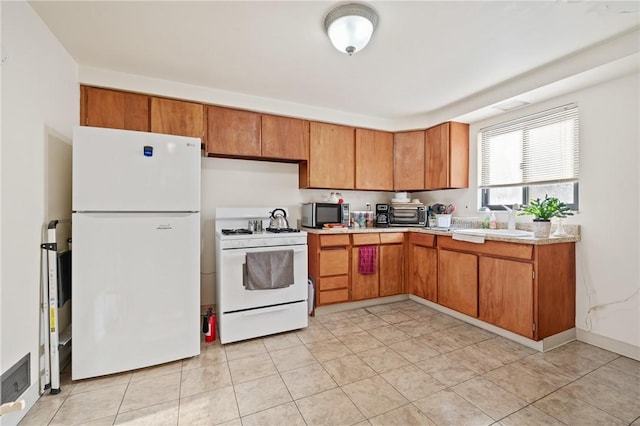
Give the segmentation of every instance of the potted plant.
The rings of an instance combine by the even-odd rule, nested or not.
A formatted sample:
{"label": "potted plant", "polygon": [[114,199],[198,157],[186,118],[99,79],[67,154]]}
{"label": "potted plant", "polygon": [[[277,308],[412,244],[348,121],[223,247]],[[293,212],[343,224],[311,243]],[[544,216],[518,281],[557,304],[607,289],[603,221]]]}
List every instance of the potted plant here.
{"label": "potted plant", "polygon": [[545,194],[545,198],[541,200],[541,198],[531,199],[529,204],[523,207],[521,213],[518,215],[534,215],[534,224],[533,231],[536,238],[545,238],[549,237],[551,225],[551,219],[555,217],[561,219],[574,214],[567,205],[555,197],[549,197]]}

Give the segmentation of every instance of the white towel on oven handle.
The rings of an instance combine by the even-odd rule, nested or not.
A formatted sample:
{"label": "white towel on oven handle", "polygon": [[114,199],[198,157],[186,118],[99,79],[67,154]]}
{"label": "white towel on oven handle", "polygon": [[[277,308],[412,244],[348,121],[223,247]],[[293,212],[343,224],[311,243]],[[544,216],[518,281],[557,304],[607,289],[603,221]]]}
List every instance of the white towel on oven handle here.
{"label": "white towel on oven handle", "polygon": [[278,251],[251,252],[246,254],[245,273],[243,283],[244,287],[248,290],[263,290],[284,288],[294,284],[294,266],[293,262],[294,254],[293,250],[276,250]]}

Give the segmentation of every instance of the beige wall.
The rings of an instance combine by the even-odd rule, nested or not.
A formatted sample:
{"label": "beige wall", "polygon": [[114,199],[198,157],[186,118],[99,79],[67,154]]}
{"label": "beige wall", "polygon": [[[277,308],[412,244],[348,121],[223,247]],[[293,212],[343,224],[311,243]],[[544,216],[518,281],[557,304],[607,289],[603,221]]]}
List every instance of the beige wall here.
{"label": "beige wall", "polygon": [[[28,406],[38,397],[40,354],[39,344],[40,263],[40,245],[46,223],[52,218],[70,217],[70,143],[72,126],[77,124],[79,113],[79,93],[76,64],[26,2],[1,2],[2,14],[2,47],[8,59],[1,67],[2,76],[1,213],[1,280],[0,284],[1,324],[1,369],[3,373],[26,354],[31,353],[31,385],[26,396]],[[11,424],[25,412],[21,412],[2,417],[2,423]]]}

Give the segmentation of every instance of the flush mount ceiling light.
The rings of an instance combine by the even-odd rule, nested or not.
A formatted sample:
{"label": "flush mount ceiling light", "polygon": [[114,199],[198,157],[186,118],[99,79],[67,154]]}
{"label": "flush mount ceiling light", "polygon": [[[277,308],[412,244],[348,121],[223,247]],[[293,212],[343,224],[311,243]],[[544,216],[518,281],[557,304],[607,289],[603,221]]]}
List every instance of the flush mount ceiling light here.
{"label": "flush mount ceiling light", "polygon": [[368,43],[378,22],[378,17],[375,11],[367,6],[355,3],[351,3],[338,6],[330,11],[325,18],[324,25],[326,31],[332,43],[336,49],[351,56],[353,53],[358,52],[364,48]]}

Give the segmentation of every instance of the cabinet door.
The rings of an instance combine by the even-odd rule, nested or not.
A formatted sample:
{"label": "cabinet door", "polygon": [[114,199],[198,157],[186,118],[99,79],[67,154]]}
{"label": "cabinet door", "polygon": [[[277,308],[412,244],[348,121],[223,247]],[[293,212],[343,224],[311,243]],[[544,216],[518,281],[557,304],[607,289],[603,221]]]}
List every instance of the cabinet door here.
{"label": "cabinet door", "polygon": [[155,133],[161,133],[202,138],[204,133],[204,105],[196,103],[153,97],[151,99],[151,131]]}
{"label": "cabinet door", "polygon": [[360,273],[358,268],[360,259],[359,247],[352,248],[351,286],[351,300],[354,301],[378,297],[379,293],[378,288],[380,264],[380,250],[376,250],[376,262],[377,268],[375,274],[364,275]]}
{"label": "cabinet door", "polygon": [[80,123],[87,126],[111,128],[140,131],[150,131],[149,106],[149,97],[145,95],[91,87],[81,86],[81,118]]}
{"label": "cabinet door", "polygon": [[425,189],[468,188],[468,143],[469,137],[468,124],[452,122],[447,122],[426,130],[426,146]]}
{"label": "cabinet door", "polygon": [[261,115],[257,113],[213,106],[207,106],[207,138],[206,149],[207,153],[234,156],[240,156],[259,157],[261,154],[260,139],[261,131]]}
{"label": "cabinet door", "polygon": [[416,295],[424,299],[438,303],[438,260],[437,251],[435,248],[420,246],[422,245],[411,244],[409,256],[409,293]]}
{"label": "cabinet door", "polygon": [[476,255],[445,250],[440,250],[438,262],[438,303],[472,317],[478,317],[478,258]]}
{"label": "cabinet door", "polygon": [[261,120],[261,157],[288,160],[307,160],[308,156],[309,142],[309,122],[306,120],[277,116],[263,114]]}
{"label": "cabinet door", "polygon": [[534,338],[533,325],[534,321],[533,314],[533,265],[529,263],[486,257],[481,257],[479,261],[479,319],[529,338]]}
{"label": "cabinet door", "polygon": [[394,164],[393,168],[394,178],[394,190],[420,190],[424,189],[425,166],[425,131],[414,131],[412,132],[403,132],[394,134]]}
{"label": "cabinet door", "polygon": [[404,250],[404,246],[400,244],[382,245],[379,248],[379,294],[381,297],[403,293],[403,272]]}
{"label": "cabinet door", "polygon": [[308,186],[317,188],[354,189],[354,153],[355,149],[354,128],[315,122],[310,122],[310,154],[308,162]]}
{"label": "cabinet door", "polygon": [[389,191],[393,191],[393,133],[361,129],[355,129],[355,189]]}

